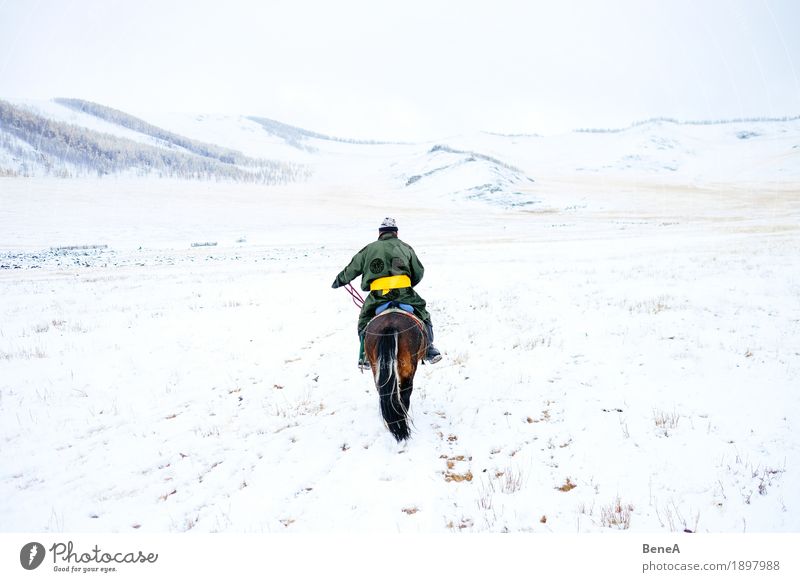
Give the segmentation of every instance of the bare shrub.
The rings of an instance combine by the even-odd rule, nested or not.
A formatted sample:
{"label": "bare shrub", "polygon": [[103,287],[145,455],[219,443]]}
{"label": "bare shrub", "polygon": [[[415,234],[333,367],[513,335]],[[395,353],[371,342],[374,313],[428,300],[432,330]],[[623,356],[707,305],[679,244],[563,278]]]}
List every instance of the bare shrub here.
{"label": "bare shrub", "polygon": [[0,351],[0,359],[8,360],[19,359],[40,359],[47,358],[46,352],[41,347],[35,346],[37,347],[21,349],[15,352],[4,352]]}
{"label": "bare shrub", "polygon": [[624,304],[630,313],[657,314],[668,309],[670,297],[663,295],[657,297],[641,301],[633,302],[625,301]]}
{"label": "bare shrub", "polygon": [[621,529],[629,529],[631,520],[631,514],[634,509],[633,505],[622,503],[620,497],[617,497],[612,503],[607,506],[601,507],[601,525],[605,527]]}
{"label": "bare shrub", "polygon": [[670,414],[664,411],[653,409],[653,417],[655,425],[665,436],[669,436],[669,430],[677,428],[681,416],[674,409]]}
{"label": "bare shrub", "polygon": [[521,489],[523,482],[523,477],[521,472],[518,468],[510,467],[503,471],[502,475],[498,477],[501,492],[508,494],[515,493]]}

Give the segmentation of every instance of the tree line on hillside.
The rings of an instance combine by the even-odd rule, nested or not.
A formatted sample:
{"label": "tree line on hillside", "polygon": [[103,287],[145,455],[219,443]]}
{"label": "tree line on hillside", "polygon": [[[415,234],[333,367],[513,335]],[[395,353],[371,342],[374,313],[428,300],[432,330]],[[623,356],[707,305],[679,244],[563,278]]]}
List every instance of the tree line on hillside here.
{"label": "tree line on hillside", "polygon": [[248,119],[261,125],[264,130],[271,134],[283,139],[288,145],[304,151],[314,152],[318,149],[301,142],[308,138],[349,144],[362,145],[395,145],[404,143],[402,142],[392,142],[368,140],[363,140],[340,138],[314,132],[273,120],[268,118],[249,116]]}
{"label": "tree line on hillside", "polygon": [[307,176],[307,170],[301,166],[268,160],[244,159],[241,165],[192,152],[163,148],[53,120],[0,100],[0,135],[6,134],[30,146],[28,149],[8,138],[0,141],[0,146],[16,160],[17,168],[5,168],[7,174],[30,175],[39,170],[51,175],[66,175],[95,173],[100,176],[128,171],[133,171],[141,175],[206,180],[210,179],[273,184],[294,181]]}
{"label": "tree line on hillside", "polygon": [[34,150],[31,145],[19,139],[2,130],[2,124],[0,124],[0,177],[29,177],[35,174],[37,168],[41,168],[49,175],[54,175],[53,161],[47,156]]}
{"label": "tree line on hillside", "polygon": [[216,159],[224,163],[248,166],[257,165],[260,161],[248,157],[238,151],[191,139],[150,124],[139,118],[115,109],[85,100],[65,98],[57,98],[52,101],[77,111],[88,114],[98,118],[149,136],[201,156]]}

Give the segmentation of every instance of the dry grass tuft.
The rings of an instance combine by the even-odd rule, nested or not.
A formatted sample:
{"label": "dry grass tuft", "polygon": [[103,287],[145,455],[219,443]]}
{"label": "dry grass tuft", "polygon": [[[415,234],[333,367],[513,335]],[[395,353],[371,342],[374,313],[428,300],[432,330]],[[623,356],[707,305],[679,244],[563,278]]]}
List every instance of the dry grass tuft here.
{"label": "dry grass tuft", "polygon": [[571,491],[573,489],[577,487],[577,485],[568,477],[563,485],[556,487],[556,489],[565,492]]}
{"label": "dry grass tuft", "polygon": [[512,467],[508,467],[502,474],[497,476],[500,482],[500,488],[501,492],[508,494],[514,493],[522,489],[523,479],[521,471]]}
{"label": "dry grass tuft", "polygon": [[16,352],[0,352],[0,359],[5,360],[24,359],[28,360],[35,359],[40,359],[47,358],[47,355],[42,348],[37,346],[37,347],[30,349],[23,349]]}
{"label": "dry grass tuft", "polygon": [[171,492],[163,494],[158,498],[162,501],[165,501],[171,496],[177,493],[177,489],[173,489]]}
{"label": "dry grass tuft", "polygon": [[624,304],[630,313],[656,314],[669,309],[669,301],[672,299],[666,295],[660,295],[658,297],[642,301],[634,302],[630,302],[626,301]]}
{"label": "dry grass tuft", "polygon": [[631,514],[634,509],[633,505],[629,504],[622,504],[621,500],[618,496],[610,505],[601,508],[601,524],[605,527],[621,529],[629,529],[631,520]]}
{"label": "dry grass tuft", "polygon": [[460,530],[473,527],[475,522],[470,518],[462,517],[461,521],[457,524],[450,520],[447,524],[447,528],[453,530],[457,529]]}
{"label": "dry grass tuft", "polygon": [[451,471],[445,472],[444,477],[446,482],[461,482],[465,481],[470,482],[473,480],[473,474],[469,469],[466,473],[458,473]]}
{"label": "dry grass tuft", "polygon": [[669,431],[677,428],[681,416],[674,410],[670,413],[653,409],[653,417],[655,425],[664,436],[669,436]]}

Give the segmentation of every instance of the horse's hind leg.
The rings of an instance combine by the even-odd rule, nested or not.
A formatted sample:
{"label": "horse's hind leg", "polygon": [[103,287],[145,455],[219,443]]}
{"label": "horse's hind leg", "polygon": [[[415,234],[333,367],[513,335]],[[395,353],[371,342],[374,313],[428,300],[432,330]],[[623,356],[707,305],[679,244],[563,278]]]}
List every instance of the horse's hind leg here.
{"label": "horse's hind leg", "polygon": [[410,402],[411,396],[413,389],[413,378],[409,378],[402,381],[400,387],[400,396],[403,409],[407,414],[410,406]]}

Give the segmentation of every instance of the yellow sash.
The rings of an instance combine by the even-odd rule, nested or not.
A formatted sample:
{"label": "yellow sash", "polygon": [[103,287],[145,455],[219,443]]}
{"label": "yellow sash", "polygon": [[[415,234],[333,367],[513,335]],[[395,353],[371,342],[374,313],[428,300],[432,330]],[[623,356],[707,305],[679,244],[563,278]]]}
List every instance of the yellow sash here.
{"label": "yellow sash", "polygon": [[408,275],[397,275],[393,276],[383,277],[375,280],[370,283],[370,290],[374,291],[378,290],[382,291],[382,295],[386,295],[391,289],[406,288],[411,287],[411,281]]}

